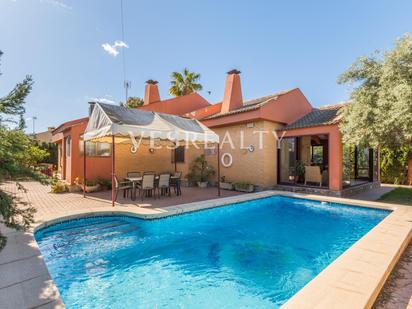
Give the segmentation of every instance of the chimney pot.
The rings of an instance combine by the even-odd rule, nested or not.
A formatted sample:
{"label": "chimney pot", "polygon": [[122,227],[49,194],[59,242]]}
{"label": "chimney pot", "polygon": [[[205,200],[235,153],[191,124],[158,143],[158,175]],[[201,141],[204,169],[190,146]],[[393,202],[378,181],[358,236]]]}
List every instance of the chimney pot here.
{"label": "chimney pot", "polygon": [[230,75],[233,74],[239,74],[242,72],[236,69],[233,69],[229,71],[226,73]]}
{"label": "chimney pot", "polygon": [[144,105],[148,105],[152,103],[160,101],[160,96],[157,84],[159,83],[155,80],[150,79],[146,81],[145,91],[144,100]]}

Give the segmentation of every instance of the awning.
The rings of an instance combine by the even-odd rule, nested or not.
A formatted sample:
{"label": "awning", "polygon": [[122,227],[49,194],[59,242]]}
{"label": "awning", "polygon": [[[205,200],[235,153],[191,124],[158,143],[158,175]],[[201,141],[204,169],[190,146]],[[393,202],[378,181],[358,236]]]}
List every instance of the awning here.
{"label": "awning", "polygon": [[151,112],[103,103],[95,103],[94,107],[84,134],[84,140],[88,141],[92,140],[97,141],[109,141],[111,136],[122,137],[115,142],[124,142],[132,136],[135,138],[147,138],[165,140],[176,142],[219,143],[219,136],[197,120],[185,118],[173,115]]}

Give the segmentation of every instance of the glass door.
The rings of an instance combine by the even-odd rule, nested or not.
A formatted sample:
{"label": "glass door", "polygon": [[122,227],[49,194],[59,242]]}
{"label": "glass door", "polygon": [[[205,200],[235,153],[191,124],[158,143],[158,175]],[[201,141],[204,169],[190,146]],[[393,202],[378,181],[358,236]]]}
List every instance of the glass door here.
{"label": "glass door", "polygon": [[286,138],[281,141],[281,145],[279,153],[280,157],[279,175],[279,179],[280,183],[295,183],[295,174],[296,176],[295,170],[297,158],[297,149],[296,138]]}

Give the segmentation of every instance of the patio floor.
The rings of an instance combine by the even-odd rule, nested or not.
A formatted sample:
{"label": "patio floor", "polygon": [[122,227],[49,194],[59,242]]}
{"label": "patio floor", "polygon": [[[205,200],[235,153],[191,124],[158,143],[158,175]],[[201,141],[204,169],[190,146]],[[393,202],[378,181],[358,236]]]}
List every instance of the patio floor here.
{"label": "patio floor", "polygon": [[[156,198],[150,197],[146,197],[142,200],[138,197],[133,201],[130,197],[126,198],[123,198],[123,193],[119,192],[117,200],[117,204],[128,205],[132,205],[140,207],[151,208],[159,208],[182,204],[190,203],[199,201],[203,201],[218,198],[217,192],[217,188],[211,187],[205,189],[201,189],[197,187],[181,187],[182,195],[178,196],[172,191],[171,196],[161,196],[159,200],[156,192]],[[87,194],[87,198],[94,198],[111,203],[111,191],[101,191]],[[221,197],[227,197],[242,194],[241,192],[221,190]]]}

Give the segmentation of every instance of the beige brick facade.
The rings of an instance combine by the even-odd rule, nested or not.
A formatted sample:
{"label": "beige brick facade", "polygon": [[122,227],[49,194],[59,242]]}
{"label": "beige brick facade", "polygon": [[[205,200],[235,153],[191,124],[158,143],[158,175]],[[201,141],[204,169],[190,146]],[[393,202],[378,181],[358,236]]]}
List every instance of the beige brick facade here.
{"label": "beige brick facade", "polygon": [[[225,167],[221,166],[221,176],[226,176],[226,181],[235,182],[248,182],[258,186],[266,188],[276,185],[277,181],[277,160],[276,139],[272,132],[281,127],[281,124],[260,120],[262,121],[251,122],[247,124],[240,124],[219,128],[211,128],[220,136],[221,144],[221,155],[228,153],[233,157],[233,164],[229,167]],[[217,166],[215,158],[211,163],[216,168]],[[254,150],[250,152],[247,148],[252,145]],[[232,141],[234,148],[230,145],[230,140]]]}
{"label": "beige brick facade", "polygon": [[[230,167],[225,167],[221,164],[221,176],[225,176],[227,181],[236,182],[248,182],[264,188],[272,187],[277,184],[277,151],[276,138],[273,132],[281,127],[281,124],[261,120],[247,124],[240,124],[219,128],[212,128],[220,136],[221,144],[220,154],[230,153],[234,161]],[[160,149],[155,149],[154,154],[149,151],[150,145],[141,145],[135,154],[130,152],[131,144],[116,144],[116,175],[121,179],[127,176],[127,172],[138,171],[138,172],[149,171],[155,171],[156,173],[167,172],[174,172],[175,168],[174,163],[172,163],[172,150],[167,148],[167,144],[156,145]],[[176,164],[177,171],[181,171],[184,179],[189,172],[190,166],[197,156],[206,153],[202,144],[197,148],[191,144],[185,151],[185,162]],[[216,174],[211,180],[213,184],[217,179],[217,152],[207,153],[206,160],[215,168]],[[254,147],[253,151],[248,150],[249,145]]]}

